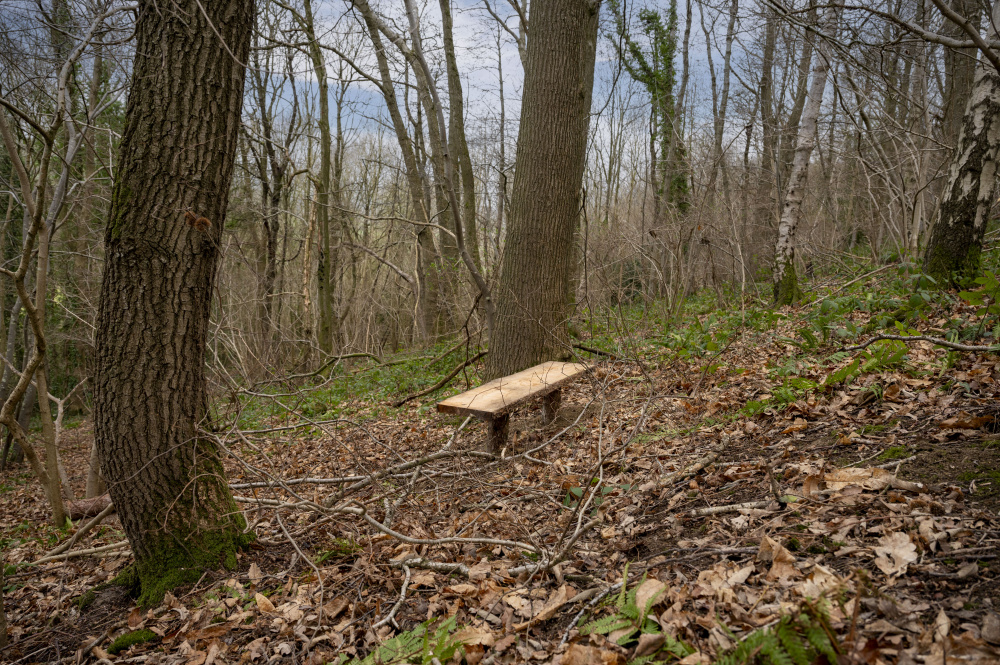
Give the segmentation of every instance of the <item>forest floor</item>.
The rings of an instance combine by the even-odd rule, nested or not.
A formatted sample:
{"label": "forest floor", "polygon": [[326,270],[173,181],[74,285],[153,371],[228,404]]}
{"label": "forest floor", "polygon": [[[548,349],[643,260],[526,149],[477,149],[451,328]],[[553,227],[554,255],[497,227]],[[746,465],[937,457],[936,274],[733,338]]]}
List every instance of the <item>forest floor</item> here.
{"label": "forest floor", "polygon": [[[483,453],[484,426],[433,412],[435,402],[478,383],[474,373],[398,409],[386,404],[419,384],[430,385],[469,351],[461,348],[429,370],[427,358],[342,367],[318,387],[249,392],[220,412],[230,481],[258,537],[234,570],[208,573],[195,585],[175,590],[158,608],[140,609],[118,586],[87,592],[114,577],[131,559],[125,547],[33,565],[73,532],[45,526],[47,512],[41,489],[23,467],[0,475],[0,543],[7,566],[5,597],[12,638],[0,662],[236,663],[417,662],[431,664],[551,663],[561,665],[731,662],[1000,663],[1000,405],[1000,353],[952,351],[925,341],[881,341],[858,351],[846,348],[884,331],[886,312],[906,310],[894,333],[931,335],[983,346],[997,342],[997,315],[985,310],[999,290],[987,278],[977,296],[930,293],[894,267],[849,284],[847,276],[812,285],[814,304],[775,312],[759,305],[723,310],[696,299],[667,325],[639,307],[590,325],[583,345],[605,349],[593,374],[566,389],[556,422],[542,426],[538,404],[520,409],[511,420],[511,442],[499,459]],[[93,430],[85,419],[66,432],[63,460],[77,496],[82,493]],[[114,515],[76,544],[71,554],[123,541]]]}

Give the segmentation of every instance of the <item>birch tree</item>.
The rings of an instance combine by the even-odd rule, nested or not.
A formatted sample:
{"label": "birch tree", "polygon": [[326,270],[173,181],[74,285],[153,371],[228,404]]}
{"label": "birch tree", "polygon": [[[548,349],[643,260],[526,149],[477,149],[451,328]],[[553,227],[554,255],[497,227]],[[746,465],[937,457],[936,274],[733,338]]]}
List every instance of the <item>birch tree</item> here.
{"label": "birch tree", "polygon": [[[784,203],[779,223],[773,270],[773,297],[776,305],[788,305],[802,297],[795,270],[795,234],[800,221],[811,156],[816,142],[818,117],[821,109],[832,55],[830,45],[824,38],[820,38],[812,71],[807,100],[803,108],[797,136],[794,155],[786,189]],[[821,26],[824,33],[832,36],[839,21],[840,9],[839,5],[832,5],[825,11]]]}
{"label": "birch tree", "polygon": [[[996,196],[1000,150],[1000,71],[996,55],[967,21],[963,24],[973,36],[979,38],[983,52],[977,65],[973,87],[961,123],[955,154],[950,165],[947,182],[939,207],[939,216],[931,234],[924,258],[924,271],[942,285],[964,285],[978,276],[984,235]],[[998,37],[997,26],[1000,19],[1000,1],[994,3],[987,38],[994,42]],[[939,4],[939,9],[956,24],[962,17],[946,6]]]}

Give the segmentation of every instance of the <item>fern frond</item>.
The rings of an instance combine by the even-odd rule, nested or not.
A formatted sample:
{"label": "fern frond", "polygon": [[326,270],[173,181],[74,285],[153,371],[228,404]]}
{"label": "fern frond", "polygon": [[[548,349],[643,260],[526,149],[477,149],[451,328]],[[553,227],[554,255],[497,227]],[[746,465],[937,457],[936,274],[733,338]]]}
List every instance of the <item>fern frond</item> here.
{"label": "fern frond", "polygon": [[808,645],[804,643],[802,638],[796,631],[791,622],[782,621],[777,626],[775,632],[785,651],[791,659],[797,665],[810,665],[813,659],[809,657],[808,650]]}
{"label": "fern frond", "polygon": [[605,634],[630,626],[631,622],[616,614],[593,621],[580,628],[580,635],[599,634]]}

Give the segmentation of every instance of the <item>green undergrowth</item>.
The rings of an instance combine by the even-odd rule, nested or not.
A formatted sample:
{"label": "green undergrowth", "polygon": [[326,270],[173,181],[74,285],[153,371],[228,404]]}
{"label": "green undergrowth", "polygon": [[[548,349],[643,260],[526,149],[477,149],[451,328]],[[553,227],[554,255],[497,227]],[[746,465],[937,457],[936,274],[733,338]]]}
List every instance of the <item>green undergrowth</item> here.
{"label": "green undergrowth", "polygon": [[[841,650],[838,637],[830,625],[826,600],[803,600],[797,612],[785,616],[775,625],[755,630],[741,637],[735,636],[726,625],[721,625],[736,645],[716,659],[716,665],[810,665],[825,657],[829,663],[836,663]],[[611,609],[611,613],[600,618],[587,620],[581,619],[578,629],[582,637],[594,634],[612,637],[619,646],[633,648],[644,634],[662,635],[662,644],[653,652],[630,660],[628,665],[648,665],[677,662],[696,651],[691,645],[663,632],[658,622],[654,621],[652,608],[662,600],[662,590],[644,600],[642,608],[637,605],[637,592],[645,580],[645,575],[631,589],[623,585],[618,593],[605,602],[604,607]]]}
{"label": "green undergrowth", "polygon": [[[882,331],[905,336],[925,332],[955,341],[1000,339],[1000,252],[987,252],[982,274],[968,290],[957,293],[941,289],[911,261],[883,266],[862,255],[848,258],[837,273],[821,273],[823,286],[812,287],[820,278],[803,282],[805,304],[794,308],[774,308],[770,292],[740,292],[724,288],[698,292],[669,307],[663,301],[637,296],[603,309],[585,307],[570,326],[576,359],[591,360],[596,356],[580,346],[661,368],[683,361],[700,366],[706,375],[723,381],[745,370],[728,365],[726,352],[732,344],[752,336],[754,345],[785,350],[780,363],[770,368],[770,397],[749,402],[741,410],[717,418],[751,417],[770,409],[780,409],[808,395],[850,385],[868,376],[893,370],[911,374],[921,371],[943,373],[958,359],[946,353],[938,367],[913,367],[905,342],[881,341],[857,353],[840,350]],[[429,388],[481,348],[474,345],[455,345],[458,339],[448,339],[430,347],[375,359],[366,357],[347,359],[293,385],[267,384],[220,408],[220,420],[234,420],[241,429],[257,429],[300,421],[303,416],[317,421],[392,416],[399,411],[392,404],[405,396]],[[481,383],[481,360],[462,371],[452,382],[420,400],[419,412],[432,410],[434,402]]]}
{"label": "green undergrowth", "polygon": [[[357,358],[338,363],[295,386],[272,384],[257,390],[257,395],[240,398],[240,402],[224,405],[224,415],[238,414],[237,425],[244,430],[279,425],[286,420],[298,422],[302,416],[317,421],[350,418],[363,411],[375,416],[391,414],[398,410],[391,404],[408,395],[431,387],[461,363],[479,352],[477,345],[454,347],[456,340],[447,340],[418,353],[408,352],[385,357],[378,361],[368,358]],[[467,367],[448,385],[433,393],[433,397],[441,399],[465,389],[466,383],[477,386],[481,379],[482,360]]]}

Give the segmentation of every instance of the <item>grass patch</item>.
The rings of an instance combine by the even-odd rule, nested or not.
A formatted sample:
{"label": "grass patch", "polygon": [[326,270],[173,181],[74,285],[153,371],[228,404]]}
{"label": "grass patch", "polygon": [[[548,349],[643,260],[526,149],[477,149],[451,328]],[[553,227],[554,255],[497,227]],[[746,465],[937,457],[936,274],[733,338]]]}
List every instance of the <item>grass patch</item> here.
{"label": "grass patch", "polygon": [[[882,424],[871,424],[862,426],[859,430],[860,435],[864,435],[875,434],[887,431],[899,423],[899,419],[897,418],[889,421],[889,422]],[[894,459],[893,457],[888,459]]]}

